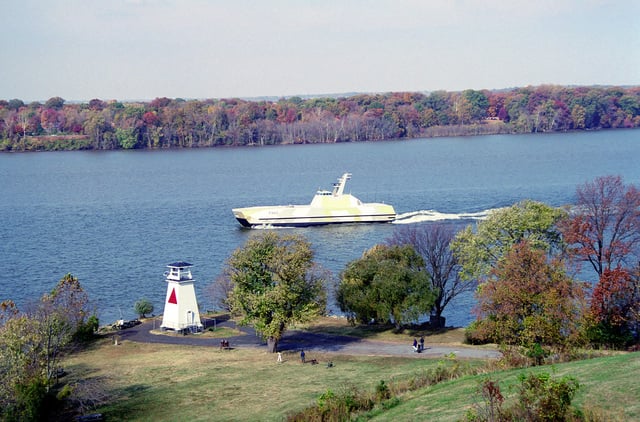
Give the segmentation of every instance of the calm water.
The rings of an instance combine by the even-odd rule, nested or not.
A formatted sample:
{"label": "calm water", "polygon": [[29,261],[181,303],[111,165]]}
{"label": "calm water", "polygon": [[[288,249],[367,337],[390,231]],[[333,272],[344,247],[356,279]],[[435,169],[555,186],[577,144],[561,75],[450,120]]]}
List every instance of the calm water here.
{"label": "calm water", "polygon": [[[393,204],[400,214],[420,213],[404,222],[413,223],[443,220],[456,224],[473,223],[473,219],[460,219],[465,214],[480,213],[528,198],[554,205],[571,204],[576,186],[603,174],[621,174],[626,182],[640,185],[640,131],[620,130],[573,134],[444,138],[394,142],[171,151],[65,152],[14,154],[0,154],[0,263],[4,276],[0,289],[0,299],[11,298],[21,306],[50,290],[67,271],[78,277],[96,304],[102,324],[134,316],[133,303],[144,296],[152,300],[158,313],[162,312],[166,285],[162,276],[166,264],[180,259],[192,262],[197,294],[202,309],[213,308],[206,288],[221,272],[227,256],[259,231],[241,229],[230,209],[243,206],[308,203],[318,188],[329,188],[345,170],[354,174],[346,189],[366,202],[380,201]],[[359,257],[363,251],[388,238],[397,225],[332,226],[303,229],[280,229],[305,234],[315,247],[317,261],[337,275],[348,262]],[[449,324],[466,325],[470,320],[471,296],[451,304],[445,314]]]}

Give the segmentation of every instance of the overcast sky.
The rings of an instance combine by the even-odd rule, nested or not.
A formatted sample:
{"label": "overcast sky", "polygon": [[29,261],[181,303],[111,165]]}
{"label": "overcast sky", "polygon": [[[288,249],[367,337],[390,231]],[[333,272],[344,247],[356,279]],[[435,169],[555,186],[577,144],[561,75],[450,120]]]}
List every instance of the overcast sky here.
{"label": "overcast sky", "polygon": [[544,84],[577,85],[640,85],[640,1],[634,0],[195,0],[3,0],[0,9],[0,98],[33,101],[59,96],[68,101],[99,99],[209,98],[280,96],[369,92],[493,89]]}

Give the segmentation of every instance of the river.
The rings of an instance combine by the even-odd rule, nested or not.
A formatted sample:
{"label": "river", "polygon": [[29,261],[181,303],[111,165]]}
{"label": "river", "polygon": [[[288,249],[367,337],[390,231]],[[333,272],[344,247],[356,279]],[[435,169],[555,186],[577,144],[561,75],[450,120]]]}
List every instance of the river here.
{"label": "river", "polygon": [[[191,262],[201,311],[214,308],[207,286],[220,275],[228,255],[260,230],[243,230],[230,213],[233,207],[308,203],[318,188],[328,189],[344,171],[354,174],[345,189],[366,202],[385,202],[394,205],[404,224],[431,224],[437,220],[459,225],[472,224],[489,210],[510,205],[522,199],[533,199],[557,206],[572,203],[577,185],[606,174],[621,175],[626,183],[640,184],[640,130],[612,130],[595,132],[443,138],[361,143],[149,151],[89,151],[0,154],[0,266],[4,275],[0,288],[0,299],[13,299],[21,308],[50,290],[66,272],[78,277],[92,299],[102,324],[135,317],[133,303],[144,296],[153,302],[156,314],[162,312],[166,289],[163,275],[166,264],[179,260]],[[363,251],[389,238],[397,224],[279,229],[304,234],[316,250],[316,261],[337,276],[348,262],[361,256]],[[469,295],[451,303],[445,311],[448,325],[466,326],[472,319],[473,297]]]}

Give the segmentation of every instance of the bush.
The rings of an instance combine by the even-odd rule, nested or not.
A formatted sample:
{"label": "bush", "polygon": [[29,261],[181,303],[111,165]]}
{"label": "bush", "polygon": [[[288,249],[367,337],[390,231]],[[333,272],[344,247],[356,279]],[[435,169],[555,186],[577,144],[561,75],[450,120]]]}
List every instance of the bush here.
{"label": "bush", "polygon": [[520,374],[517,402],[509,408],[503,408],[504,398],[496,381],[486,378],[478,389],[483,401],[465,414],[465,420],[474,422],[493,421],[560,421],[580,419],[580,411],[569,412],[571,402],[580,384],[572,377],[563,377],[559,379],[552,379],[548,373],[543,372],[538,374]]}
{"label": "bush", "polygon": [[626,332],[621,327],[602,322],[590,324],[586,329],[586,335],[590,342],[595,346],[602,346],[615,349],[622,349],[633,342],[633,334]]}
{"label": "bush", "polygon": [[381,380],[377,386],[376,387],[376,401],[381,402],[390,398],[390,395],[389,386],[385,384],[384,380]]}
{"label": "bush", "polygon": [[337,394],[329,389],[318,398],[317,404],[287,417],[287,421],[291,422],[328,421],[345,421],[350,420],[350,414],[358,412],[367,411],[373,408],[374,402],[368,394],[354,387],[347,388],[342,392]]}
{"label": "bush", "polygon": [[574,377],[563,377],[557,380],[551,378],[548,373],[543,372],[538,374],[520,375],[519,402],[515,409],[516,419],[551,421],[561,421],[566,419],[568,409],[575,394],[580,385]]}
{"label": "bush", "polygon": [[46,381],[42,378],[33,378],[25,383],[17,384],[16,388],[15,403],[9,406],[3,411],[4,415],[3,420],[10,421],[40,421],[44,415],[44,407],[46,394]]}
{"label": "bush", "polygon": [[504,420],[505,416],[502,407],[504,401],[504,397],[501,392],[498,382],[485,377],[479,389],[483,402],[476,405],[466,413],[465,418],[468,422],[491,421],[497,421]]}
{"label": "bush", "polygon": [[534,365],[542,365],[544,360],[548,355],[548,351],[544,350],[540,343],[536,342],[525,350],[526,356],[534,360]]}
{"label": "bush", "polygon": [[478,345],[486,344],[494,342],[493,338],[486,328],[487,324],[482,321],[475,320],[469,324],[465,330],[465,344]]}
{"label": "bush", "polygon": [[96,315],[93,315],[88,318],[86,322],[80,323],[75,333],[74,334],[74,338],[76,341],[85,342],[89,341],[93,339],[94,333],[98,330],[99,326],[99,321]]}
{"label": "bush", "polygon": [[141,319],[146,317],[146,314],[149,314],[153,312],[154,308],[153,304],[147,299],[146,298],[142,298],[135,303],[134,308],[135,312],[138,314]]}

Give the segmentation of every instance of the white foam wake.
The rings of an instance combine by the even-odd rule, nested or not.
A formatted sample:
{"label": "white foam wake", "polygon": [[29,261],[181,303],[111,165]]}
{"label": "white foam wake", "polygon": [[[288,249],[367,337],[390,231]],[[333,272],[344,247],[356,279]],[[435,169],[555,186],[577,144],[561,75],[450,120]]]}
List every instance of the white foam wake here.
{"label": "white foam wake", "polygon": [[430,222],[452,220],[480,220],[486,218],[490,213],[496,209],[483,210],[485,211],[466,213],[443,213],[433,210],[425,210],[410,212],[399,214],[393,222],[393,224],[409,224],[423,222]]}

